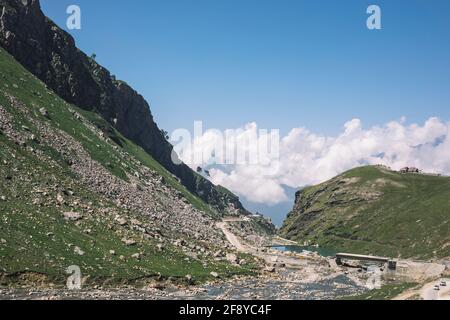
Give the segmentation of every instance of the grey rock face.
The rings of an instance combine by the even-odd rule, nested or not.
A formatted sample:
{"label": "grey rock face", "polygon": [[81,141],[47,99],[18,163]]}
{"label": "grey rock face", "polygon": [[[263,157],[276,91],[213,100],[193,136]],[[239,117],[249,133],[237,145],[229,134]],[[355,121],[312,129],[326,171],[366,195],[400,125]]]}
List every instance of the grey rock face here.
{"label": "grey rock face", "polygon": [[[117,81],[113,75],[77,48],[74,39],[67,33],[61,29],[43,14],[38,0],[0,0],[0,45],[12,55],[26,68],[42,81],[51,89],[68,102],[88,110],[96,111],[115,128],[128,138],[140,146],[150,154],[169,171],[178,177],[183,185],[190,191],[219,211],[223,213],[232,211],[242,215],[247,213],[237,197],[228,193],[220,192],[214,185],[204,178],[196,174],[185,164],[176,165],[171,161],[172,147],[154,121],[148,104],[145,99],[123,81]],[[116,143],[121,144],[120,140],[112,138]]]}

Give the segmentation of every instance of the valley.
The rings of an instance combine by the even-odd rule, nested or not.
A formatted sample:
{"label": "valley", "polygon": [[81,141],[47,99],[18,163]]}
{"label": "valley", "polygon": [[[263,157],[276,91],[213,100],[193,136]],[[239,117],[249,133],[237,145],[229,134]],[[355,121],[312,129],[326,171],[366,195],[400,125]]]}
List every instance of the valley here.
{"label": "valley", "polygon": [[[345,299],[450,299],[446,283],[450,284],[450,177],[422,174],[416,167],[397,171],[382,165],[367,165],[356,167],[320,184],[307,186],[297,192],[295,202],[282,227],[278,230],[269,218],[248,211],[237,196],[221,185],[212,183],[200,167],[195,171],[185,164],[172,162],[173,147],[153,119],[150,106],[141,95],[75,46],[75,40],[42,13],[39,1],[0,0],[0,198],[0,300],[73,300],[77,299],[134,300],[312,300]],[[77,277],[82,289],[70,290],[73,278]],[[79,270],[81,274],[71,273],[66,270]]]}
{"label": "valley", "polygon": [[[268,246],[259,246],[252,242],[247,242],[232,232],[231,223],[247,222],[245,217],[241,218],[234,217],[217,222],[217,226],[224,234],[227,240],[235,249],[226,255],[226,260],[234,264],[239,264],[239,254],[245,254],[246,259],[253,257],[257,259],[260,270],[254,275],[236,275],[229,279],[214,280],[198,285],[191,285],[162,281],[148,281],[137,286],[114,287],[104,286],[88,287],[78,291],[68,290],[60,287],[50,288],[46,287],[13,289],[3,288],[0,292],[3,299],[27,299],[48,300],[58,299],[147,300],[169,299],[194,300],[317,300],[328,299],[356,299],[363,298],[405,300],[414,299],[437,300],[445,300],[450,298],[449,291],[443,286],[441,291],[435,291],[435,285],[444,282],[449,283],[448,270],[448,260],[433,263],[408,260],[398,261],[398,270],[388,272],[386,266],[378,266],[387,270],[381,274],[381,288],[373,290],[368,289],[367,283],[371,276],[362,265],[337,265],[334,257],[325,257],[309,251],[297,252],[280,251]],[[275,237],[269,237],[258,241],[279,243],[282,239]]]}
{"label": "valley", "polygon": [[[328,260],[310,253],[298,254],[287,254],[265,247],[258,247],[253,243],[246,242],[230,231],[229,220],[216,223],[236,251],[227,255],[226,259],[235,263],[240,263],[236,259],[240,252],[247,256],[257,258],[262,269],[256,276],[236,276],[229,280],[214,281],[198,286],[177,285],[168,283],[151,283],[140,289],[110,289],[106,288],[98,289],[88,289],[77,292],[60,289],[7,290],[3,292],[3,297],[12,297],[20,299],[112,299],[217,299],[285,299],[289,300],[308,299],[330,299],[342,296],[365,292],[364,283],[356,277],[346,275],[330,269]],[[238,222],[234,218],[233,223]]]}

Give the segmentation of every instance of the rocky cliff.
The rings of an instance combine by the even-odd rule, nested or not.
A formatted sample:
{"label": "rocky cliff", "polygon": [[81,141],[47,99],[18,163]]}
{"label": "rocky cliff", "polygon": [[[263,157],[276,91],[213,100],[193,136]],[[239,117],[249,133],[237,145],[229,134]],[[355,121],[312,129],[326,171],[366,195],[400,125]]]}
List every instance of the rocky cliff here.
{"label": "rocky cliff", "polygon": [[[122,148],[99,129],[99,124],[106,122],[97,113],[81,109],[64,101],[0,47],[0,286],[43,285],[52,284],[62,287],[66,282],[66,269],[70,266],[78,266],[89,285],[115,284],[170,279],[190,283],[251,272],[250,265],[232,265],[224,257],[233,250],[216,224],[217,218],[204,203],[190,193],[169,173],[147,153],[113,128],[111,133],[122,143]],[[224,252],[218,258],[217,252]]]}
{"label": "rocky cliff", "polygon": [[[193,172],[189,167],[184,164],[177,165],[172,162],[172,145],[167,141],[154,121],[148,104],[145,99],[123,81],[118,81],[104,68],[77,48],[74,39],[67,33],[61,29],[43,14],[38,0],[0,0],[0,45],[8,51],[20,63],[66,101],[86,110],[94,111],[101,115],[111,127],[115,128],[124,136],[139,145],[169,171],[180,179],[181,183],[190,191],[221,213],[229,213],[248,214],[237,197],[227,192],[223,192],[207,180]],[[103,128],[107,134],[114,131],[109,128]]]}

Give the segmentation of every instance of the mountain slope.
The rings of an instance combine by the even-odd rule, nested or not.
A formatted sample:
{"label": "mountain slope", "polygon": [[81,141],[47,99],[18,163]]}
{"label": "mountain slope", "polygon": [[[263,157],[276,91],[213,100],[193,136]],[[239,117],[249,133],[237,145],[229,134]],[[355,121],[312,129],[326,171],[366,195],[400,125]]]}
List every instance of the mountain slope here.
{"label": "mountain slope", "polygon": [[125,137],[141,147],[166,169],[178,177],[182,184],[191,192],[213,207],[217,211],[223,214],[248,214],[236,196],[230,193],[221,191],[206,179],[197,174],[184,164],[174,164],[172,160],[172,145],[165,139],[164,135],[153,120],[148,104],[143,97],[122,81],[117,81],[113,75],[77,48],[72,37],[56,25],[41,12],[39,0],[0,0],[0,45],[4,48],[27,69],[45,83],[51,89],[66,101],[88,111],[93,111],[101,115],[104,121],[102,128],[107,134],[113,133],[115,129]]}
{"label": "mountain slope", "polygon": [[429,258],[450,256],[450,178],[415,174],[403,174],[380,167],[369,166],[351,170],[337,177],[319,185],[306,188],[297,193],[294,209],[288,216],[280,232],[282,236],[296,241],[315,243],[345,251],[393,256]]}
{"label": "mountain slope", "polygon": [[98,128],[103,120],[95,113],[83,110],[67,103],[26,70],[1,48],[0,51],[0,284],[16,283],[17,279],[30,279],[64,283],[66,267],[77,264],[89,283],[130,282],[137,279],[156,278],[184,279],[190,274],[195,282],[213,278],[210,274],[213,270],[223,276],[252,272],[249,265],[236,266],[214,257],[215,252],[230,248],[222,233],[215,228],[216,218],[209,212],[196,208],[187,199],[187,195],[199,206],[208,207],[203,201],[192,195],[148,154],[113,128],[112,132],[122,146],[118,144]]}

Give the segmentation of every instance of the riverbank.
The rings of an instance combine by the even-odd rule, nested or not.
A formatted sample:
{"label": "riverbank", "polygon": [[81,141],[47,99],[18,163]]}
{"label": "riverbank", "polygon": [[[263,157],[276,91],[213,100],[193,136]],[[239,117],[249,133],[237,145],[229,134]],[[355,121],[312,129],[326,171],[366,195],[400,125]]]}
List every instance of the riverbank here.
{"label": "riverbank", "polygon": [[[403,291],[410,288],[410,286],[403,287],[404,282],[424,283],[432,277],[436,278],[445,271],[445,265],[437,263],[430,263],[407,261],[399,261],[399,270],[395,273],[387,273],[382,275],[381,282],[381,290],[370,291],[367,284],[371,274],[360,267],[354,266],[338,266],[333,257],[322,256],[317,252],[313,252],[301,250],[278,250],[271,247],[259,246],[254,243],[267,243],[269,239],[249,243],[233,232],[233,227],[229,224],[238,222],[235,217],[232,221],[221,221],[216,224],[217,228],[221,230],[235,251],[234,256],[244,255],[257,260],[260,270],[255,276],[238,276],[225,280],[219,277],[214,281],[200,285],[189,285],[155,281],[143,285],[139,288],[130,287],[114,288],[88,288],[78,291],[70,291],[63,288],[6,288],[0,289],[0,299],[35,300],[156,300],[315,300],[333,300],[348,297],[352,299],[375,299],[401,297]],[[417,296],[417,291],[412,291],[402,297],[406,299]],[[428,285],[428,290],[423,298],[431,297]],[[285,241],[285,247],[289,249],[289,245]],[[276,237],[274,243],[280,240]],[[226,259],[235,258],[230,256]]]}

